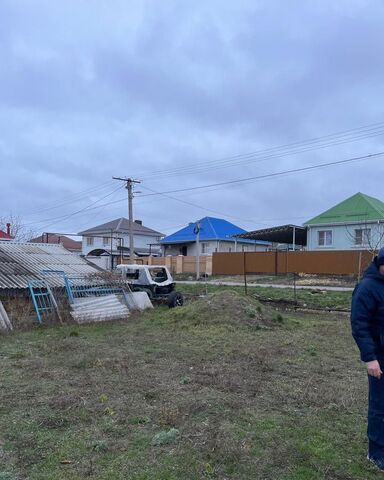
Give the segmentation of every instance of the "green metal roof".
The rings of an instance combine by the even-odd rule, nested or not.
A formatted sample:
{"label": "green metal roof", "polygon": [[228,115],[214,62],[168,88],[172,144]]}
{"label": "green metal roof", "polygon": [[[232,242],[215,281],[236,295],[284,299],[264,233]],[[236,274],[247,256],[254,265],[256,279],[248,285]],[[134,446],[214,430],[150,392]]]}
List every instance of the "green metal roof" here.
{"label": "green metal roof", "polygon": [[382,201],[359,192],[319,215],[305,222],[304,225],[326,224],[341,223],[351,223],[365,221],[384,220],[384,204]]}

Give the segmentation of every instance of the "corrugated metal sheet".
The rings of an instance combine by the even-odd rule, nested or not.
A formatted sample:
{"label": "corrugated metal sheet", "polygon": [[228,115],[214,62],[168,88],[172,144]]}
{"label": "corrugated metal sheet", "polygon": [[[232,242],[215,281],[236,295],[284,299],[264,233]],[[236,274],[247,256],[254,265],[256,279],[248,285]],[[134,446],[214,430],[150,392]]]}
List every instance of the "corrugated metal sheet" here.
{"label": "corrugated metal sheet", "polygon": [[[0,242],[0,289],[23,289],[28,288],[28,282],[32,280],[43,279],[43,270],[60,270],[70,276],[83,276],[95,274],[99,271],[87,263],[83,258],[76,254],[70,252],[60,245],[50,244],[38,244],[6,242]],[[63,286],[63,278],[58,275],[49,277],[49,284],[52,286]]]}
{"label": "corrugated metal sheet", "polygon": [[82,298],[76,299],[74,304],[71,305],[71,315],[77,323],[93,322],[128,318],[130,312],[127,306],[118,295],[113,294],[102,297]]}
{"label": "corrugated metal sheet", "polygon": [[13,327],[11,322],[3,306],[1,300],[0,302],[0,330],[9,331],[13,330]]}

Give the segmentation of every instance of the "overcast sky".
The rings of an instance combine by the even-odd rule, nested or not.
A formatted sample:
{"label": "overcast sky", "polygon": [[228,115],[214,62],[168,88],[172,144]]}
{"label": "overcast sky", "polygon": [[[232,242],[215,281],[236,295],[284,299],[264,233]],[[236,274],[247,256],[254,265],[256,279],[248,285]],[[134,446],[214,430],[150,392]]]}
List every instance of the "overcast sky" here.
{"label": "overcast sky", "polygon": [[[286,175],[162,195],[143,196],[155,192],[167,192],[282,172],[384,151],[384,66],[384,3],[380,0],[268,0],[264,1],[182,0],[62,0],[0,0],[0,150],[1,168],[0,217],[18,214],[26,225],[38,232],[76,232],[127,214],[126,190],[111,176],[132,177],[141,181],[134,202],[134,215],[147,226],[168,234],[188,223],[208,215],[226,219],[248,230],[286,223],[300,224],[359,191],[383,200],[384,156]],[[317,143],[301,143],[317,137],[326,137]],[[262,152],[270,149],[294,143],[298,145]]]}

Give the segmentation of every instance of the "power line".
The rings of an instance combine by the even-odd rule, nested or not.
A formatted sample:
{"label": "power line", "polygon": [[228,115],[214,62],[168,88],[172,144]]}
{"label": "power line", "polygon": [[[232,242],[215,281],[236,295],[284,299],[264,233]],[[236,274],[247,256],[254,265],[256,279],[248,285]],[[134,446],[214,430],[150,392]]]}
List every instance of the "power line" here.
{"label": "power line", "polygon": [[39,214],[42,212],[53,210],[62,206],[72,203],[76,202],[83,197],[87,197],[89,193],[100,190],[104,190],[108,186],[112,185],[113,181],[107,181],[109,182],[104,182],[88,189],[75,193],[65,198],[71,198],[73,199],[65,202],[51,205],[49,207],[40,209],[38,211],[27,213],[28,216]]}
{"label": "power line", "polygon": [[[335,165],[377,157],[383,155],[384,152],[380,152],[371,154],[359,157],[356,157],[340,161],[332,162],[295,169],[289,170],[253,177],[249,177],[242,179],[225,182],[222,182],[208,185],[198,186],[175,190],[148,194],[143,194],[136,196],[137,199],[159,195],[163,195],[171,193],[176,193],[190,191],[194,191],[218,186],[220,188],[228,184],[234,184],[244,182],[251,182],[280,176],[308,171],[320,168],[329,167]],[[126,202],[126,197],[121,199],[107,202],[96,207],[88,206],[87,211],[96,210],[103,207],[119,203]]]}
{"label": "power line", "polygon": [[210,209],[194,203],[183,200],[179,198],[168,195],[164,193],[159,192],[155,192],[155,191],[147,187],[142,187],[144,188],[151,191],[155,194],[157,194],[184,204],[198,208],[208,212],[211,212],[216,214],[223,215],[227,217],[246,222],[251,222],[254,220],[240,218],[240,217],[230,215],[216,210]]}
{"label": "power line", "polygon": [[[153,192],[149,194],[141,194],[135,198],[148,197],[159,195],[165,196],[171,193],[178,193],[198,190],[216,187],[219,189],[228,184],[233,184],[251,182],[287,175],[291,175],[297,173],[349,163],[355,161],[363,160],[382,156],[384,152],[378,152],[376,153],[347,159],[339,161],[331,162],[278,172],[258,176],[223,182],[180,189],[162,192]],[[120,203],[126,201],[126,198],[104,203],[93,208],[93,205],[116,192],[120,187],[119,188],[80,210],[71,214],[44,220],[43,221],[26,223],[24,226],[33,225],[47,221],[66,219],[85,211],[89,212],[95,210],[114,204]],[[194,204],[192,205],[197,207],[205,209],[207,208]],[[52,224],[49,224],[43,228],[45,229]],[[176,200],[176,198],[171,199]]]}
{"label": "power line", "polygon": [[[334,142],[313,147],[295,150],[291,150],[277,154],[266,155],[266,156],[254,158],[253,157],[249,159],[236,162],[231,162],[224,165],[213,166],[204,168],[202,167],[198,169],[192,169],[195,167],[187,167],[187,169],[178,173],[171,174],[167,175],[159,175],[157,178],[168,176],[179,176],[183,175],[204,173],[213,170],[229,168],[237,166],[244,166],[256,163],[261,163],[268,160],[280,158],[314,151],[332,146],[342,145],[350,142],[359,140],[363,138],[370,138],[378,135],[367,135],[363,137],[359,137],[352,140],[344,141]],[[380,135],[384,135],[384,130],[380,131]]]}
{"label": "power line", "polygon": [[[23,226],[34,225],[37,223],[42,223],[47,221],[52,222],[42,227],[40,227],[44,230],[54,224],[61,220],[64,220],[72,217],[84,211],[92,209],[89,207],[91,207],[100,201],[112,195],[118,190],[122,189],[122,185],[119,185],[119,187],[113,190],[113,191],[102,197],[93,202],[89,205],[79,210],[66,215],[61,216],[43,220],[36,222],[30,222],[23,225]],[[58,220],[53,222],[52,221],[52,220]],[[99,206],[100,207],[104,205]]]}
{"label": "power line", "polygon": [[[285,144],[280,146],[263,149],[248,153],[225,157],[221,159],[195,163],[193,165],[151,172],[151,175],[142,178],[177,175],[182,174],[195,173],[215,168],[221,168],[228,167],[244,163],[254,163],[256,160],[261,161],[268,158],[274,158],[328,147],[347,143],[384,134],[384,122],[370,125],[307,140]],[[271,154],[266,156],[264,154]]]}
{"label": "power line", "polygon": [[268,174],[250,177],[211,184],[192,187],[156,193],[153,193],[141,195],[138,197],[145,197],[157,195],[162,194],[177,193],[189,191],[198,190],[219,186],[223,186],[233,184],[251,182],[263,179],[271,178],[285,175],[290,174],[303,172],[332,166],[340,165],[352,162],[366,159],[373,158],[384,155],[384,151],[376,153],[344,160],[331,162],[304,167]]}

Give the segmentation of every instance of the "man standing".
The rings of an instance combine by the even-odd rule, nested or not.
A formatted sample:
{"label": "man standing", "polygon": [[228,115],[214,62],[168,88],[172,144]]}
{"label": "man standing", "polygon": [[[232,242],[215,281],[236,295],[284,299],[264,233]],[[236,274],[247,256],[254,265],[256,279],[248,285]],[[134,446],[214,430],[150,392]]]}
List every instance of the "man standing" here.
{"label": "man standing", "polygon": [[368,457],[379,469],[384,471],[384,378],[383,374],[384,368],[384,246],[365,272],[363,279],[356,287],[352,296],[351,318],[352,334],[359,348],[362,361],[366,363],[369,383],[368,428],[367,432],[369,441]]}

